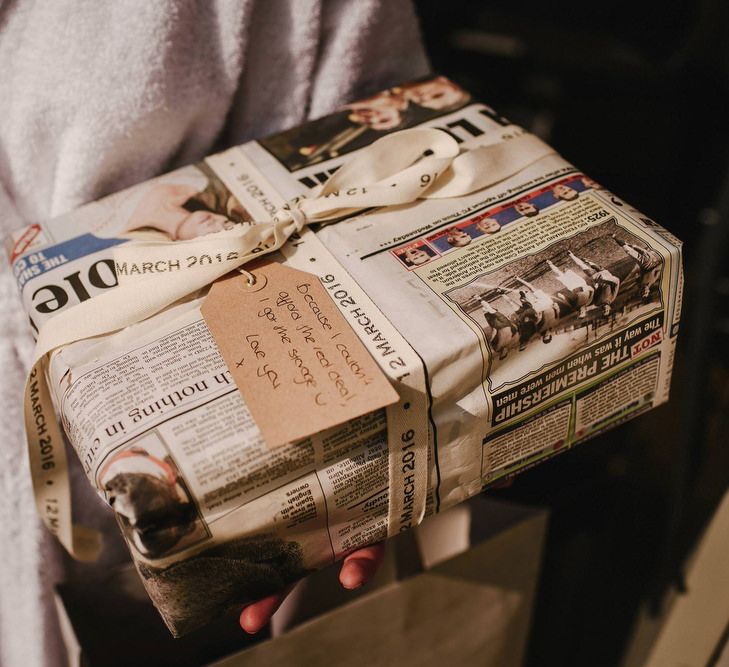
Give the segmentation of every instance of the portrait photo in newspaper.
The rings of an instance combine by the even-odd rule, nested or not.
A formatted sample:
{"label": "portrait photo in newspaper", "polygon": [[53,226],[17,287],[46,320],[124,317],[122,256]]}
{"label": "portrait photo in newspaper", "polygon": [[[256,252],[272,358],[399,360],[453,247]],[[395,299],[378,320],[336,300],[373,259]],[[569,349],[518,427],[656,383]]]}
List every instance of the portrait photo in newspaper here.
{"label": "portrait photo in newspaper", "polygon": [[275,157],[290,171],[295,171],[362,148],[388,133],[412,127],[459,109],[471,102],[471,96],[456,84],[443,77],[437,77],[392,88],[344,107],[337,112],[262,140],[258,142]]}
{"label": "portrait photo in newspaper", "polygon": [[95,219],[90,221],[90,229],[100,237],[140,238],[179,241],[189,240],[220,231],[232,229],[237,225],[247,223],[252,219],[250,213],[230,191],[214,171],[204,162],[199,162],[112,196],[105,201],[103,209],[96,211]]}
{"label": "portrait photo in newspaper", "polygon": [[114,451],[98,469],[98,488],[103,489],[122,529],[129,542],[142,556],[152,559],[164,557],[209,538],[210,534],[184,479],[172,455],[155,431],[150,431],[130,445]]}

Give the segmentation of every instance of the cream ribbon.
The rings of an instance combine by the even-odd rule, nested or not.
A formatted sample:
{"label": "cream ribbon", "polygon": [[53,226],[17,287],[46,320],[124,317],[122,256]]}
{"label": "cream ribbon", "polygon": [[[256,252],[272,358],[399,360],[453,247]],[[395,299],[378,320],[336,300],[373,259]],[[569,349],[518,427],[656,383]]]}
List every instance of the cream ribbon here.
{"label": "cream ribbon", "polygon": [[528,134],[493,145],[483,146],[460,153],[459,145],[446,131],[415,128],[391,134],[371,144],[334,174],[315,197],[300,199],[277,211],[272,221],[242,226],[187,241],[151,242],[130,242],[114,249],[119,286],[59,313],[41,327],[34,354],[34,362],[25,389],[25,423],[36,504],[44,523],[72,555],[80,560],[94,560],[102,546],[97,532],[72,523],[70,490],[64,444],[53,409],[46,378],[47,354],[71,343],[113,332],[148,318],[249,261],[280,248],[290,236],[310,223],[329,223],[360,210],[377,207],[405,205],[420,199],[460,197],[492,185],[512,176],[555,151],[533,135]]}

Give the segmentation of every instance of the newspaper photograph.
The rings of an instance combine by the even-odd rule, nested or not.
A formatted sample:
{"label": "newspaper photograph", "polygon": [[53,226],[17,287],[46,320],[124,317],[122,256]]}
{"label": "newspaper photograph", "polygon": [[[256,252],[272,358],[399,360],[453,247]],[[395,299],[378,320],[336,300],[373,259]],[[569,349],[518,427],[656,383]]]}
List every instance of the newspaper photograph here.
{"label": "newspaper photograph", "polygon": [[369,144],[387,133],[416,126],[463,107],[470,101],[470,95],[456,84],[442,76],[392,88],[367,98],[345,106],[338,112],[260,141],[260,145],[270,152],[283,165],[292,172],[350,153]]}
{"label": "newspaper photograph", "polygon": [[478,276],[466,285],[443,293],[482,330],[489,352],[488,382],[490,390],[497,390],[563,358],[584,345],[628,324],[635,319],[662,307],[658,283],[663,262],[662,258],[638,239],[618,227],[613,218],[571,238],[558,241],[540,252],[522,258],[495,272]]}

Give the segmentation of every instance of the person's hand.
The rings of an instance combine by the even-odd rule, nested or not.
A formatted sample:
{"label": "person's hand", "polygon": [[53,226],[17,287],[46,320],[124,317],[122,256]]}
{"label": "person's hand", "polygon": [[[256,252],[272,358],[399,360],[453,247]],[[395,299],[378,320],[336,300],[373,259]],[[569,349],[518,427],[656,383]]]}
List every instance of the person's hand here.
{"label": "person's hand", "polygon": [[[369,582],[379,568],[384,556],[384,543],[379,543],[355,551],[346,556],[343,560],[339,578],[340,582],[345,589],[354,590]],[[240,614],[240,624],[243,630],[250,634],[255,634],[265,626],[295,585],[292,585],[282,591],[251,604],[245,607]]]}

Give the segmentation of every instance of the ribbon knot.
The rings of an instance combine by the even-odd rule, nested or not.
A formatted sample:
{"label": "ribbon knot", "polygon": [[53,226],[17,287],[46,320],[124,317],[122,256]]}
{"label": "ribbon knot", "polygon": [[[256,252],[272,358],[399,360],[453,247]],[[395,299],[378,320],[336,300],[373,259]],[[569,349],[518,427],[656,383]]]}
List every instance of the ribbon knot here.
{"label": "ribbon knot", "polygon": [[299,234],[308,223],[307,217],[304,211],[300,208],[299,204],[300,200],[293,200],[285,210],[291,217],[294,223],[296,232]]}

